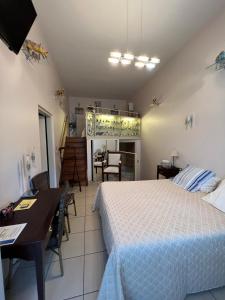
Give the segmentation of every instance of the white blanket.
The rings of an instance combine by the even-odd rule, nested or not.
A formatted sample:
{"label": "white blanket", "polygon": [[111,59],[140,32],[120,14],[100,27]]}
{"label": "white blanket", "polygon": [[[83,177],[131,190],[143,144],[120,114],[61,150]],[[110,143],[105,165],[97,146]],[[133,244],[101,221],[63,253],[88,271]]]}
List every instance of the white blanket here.
{"label": "white blanket", "polygon": [[95,204],[95,208],[99,209],[102,220],[103,234],[109,256],[98,299],[103,300],[182,300],[188,294],[210,289],[225,285],[225,214],[200,199],[203,194],[199,193],[192,193],[185,191],[168,180],[161,180],[157,181],[121,182],[113,182],[103,183],[98,190]]}

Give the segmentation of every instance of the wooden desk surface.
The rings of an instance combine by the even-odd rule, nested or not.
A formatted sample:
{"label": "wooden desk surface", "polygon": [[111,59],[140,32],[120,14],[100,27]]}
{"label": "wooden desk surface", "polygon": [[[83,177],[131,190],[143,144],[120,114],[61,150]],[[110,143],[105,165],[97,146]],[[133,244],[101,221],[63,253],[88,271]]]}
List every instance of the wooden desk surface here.
{"label": "wooden desk surface", "polygon": [[54,188],[56,189],[51,189],[44,191],[40,191],[37,196],[37,200],[31,208],[27,210],[20,211],[16,211],[12,219],[0,224],[0,226],[4,226],[24,223],[28,223],[14,244],[6,247],[20,246],[33,243],[32,242],[44,241],[53,217],[57,208],[62,192],[62,188]]}
{"label": "wooden desk surface", "polygon": [[27,223],[26,227],[24,229],[16,241],[13,245],[3,246],[1,250],[3,258],[21,258],[27,260],[34,260],[35,264],[37,281],[38,299],[41,300],[45,300],[45,292],[44,269],[44,251],[48,241],[50,234],[49,228],[59,203],[63,190],[58,188],[39,192],[37,196],[37,200],[31,208],[27,210],[19,211],[15,211],[13,218],[9,221],[3,223],[2,226],[7,225],[12,225],[16,224]]}

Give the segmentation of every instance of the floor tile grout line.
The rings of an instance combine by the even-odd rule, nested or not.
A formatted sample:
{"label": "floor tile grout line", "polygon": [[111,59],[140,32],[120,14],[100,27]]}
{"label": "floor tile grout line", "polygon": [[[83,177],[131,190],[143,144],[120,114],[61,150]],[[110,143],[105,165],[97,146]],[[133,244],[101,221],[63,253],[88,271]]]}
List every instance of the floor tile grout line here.
{"label": "floor tile grout line", "polygon": [[96,291],[86,293],[82,295],[83,294],[76,296],[75,296],[68,298],[63,299],[65,300],[70,300],[74,299],[87,295],[93,294],[99,291],[100,290],[94,290]]}
{"label": "floor tile grout line", "polygon": [[213,293],[210,291],[209,292],[210,294],[214,300],[217,300]]}
{"label": "floor tile grout line", "polygon": [[84,207],[85,211],[84,224],[84,251],[83,266],[83,300],[84,300],[85,283],[85,254],[86,246],[85,239],[86,235],[85,235],[86,219],[86,185],[85,188],[85,196]]}
{"label": "floor tile grout line", "polygon": [[70,233],[70,235],[84,233],[84,232],[88,232],[100,230],[102,229],[100,228],[96,229],[94,229],[85,231],[81,231],[72,233]]}
{"label": "floor tile grout line", "polygon": [[[80,258],[82,257],[91,255],[96,254],[102,253],[106,252],[106,249],[103,250],[94,252],[86,253],[84,251],[84,254],[70,257],[66,258],[63,258],[63,262],[65,260],[75,259],[76,258]],[[22,267],[19,267],[19,269],[32,269],[36,267],[34,266],[26,266]],[[57,260],[54,260],[46,262],[46,265],[51,265],[49,264],[59,261]]]}

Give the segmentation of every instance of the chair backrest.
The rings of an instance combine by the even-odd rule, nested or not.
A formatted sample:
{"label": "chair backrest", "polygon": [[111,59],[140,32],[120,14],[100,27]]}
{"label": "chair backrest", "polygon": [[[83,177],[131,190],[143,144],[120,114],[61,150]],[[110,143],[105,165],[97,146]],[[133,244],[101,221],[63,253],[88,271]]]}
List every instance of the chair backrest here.
{"label": "chair backrest", "polygon": [[65,215],[64,213],[65,209],[65,203],[66,191],[64,191],[61,197],[59,205],[59,210],[58,221],[57,232],[56,239],[57,237],[58,248],[60,248],[64,231],[64,229],[65,219],[64,221]]}
{"label": "chair backrest", "polygon": [[37,190],[41,191],[49,189],[50,185],[49,184],[49,175],[47,171],[45,172],[43,172],[36,175],[31,179],[32,187],[33,189],[37,189]]}
{"label": "chair backrest", "polygon": [[121,153],[117,152],[109,152],[108,150],[107,157],[107,164],[110,166],[118,166],[120,164],[121,160]]}
{"label": "chair backrest", "polygon": [[61,195],[59,203],[58,210],[53,220],[52,225],[52,229],[53,229],[52,233],[52,237],[54,240],[52,247],[56,248],[54,247],[60,248],[64,231],[65,229],[65,198],[67,193],[65,188],[63,191]]}

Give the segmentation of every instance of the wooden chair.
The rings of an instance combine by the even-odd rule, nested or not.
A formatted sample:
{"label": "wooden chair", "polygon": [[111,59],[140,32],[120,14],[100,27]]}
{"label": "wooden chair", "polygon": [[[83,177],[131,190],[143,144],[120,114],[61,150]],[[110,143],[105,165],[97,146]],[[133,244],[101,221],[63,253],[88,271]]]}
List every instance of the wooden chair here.
{"label": "wooden chair", "polygon": [[[49,179],[49,174],[46,170],[46,172],[43,172],[36,175],[31,179],[31,183],[32,187],[33,188],[39,191],[41,191],[46,190],[50,188]],[[68,241],[68,232],[70,232],[70,224],[69,220],[68,209],[65,209],[65,215],[67,219],[67,222],[68,230],[67,230],[65,225],[65,233]],[[76,211],[75,209],[75,213],[76,215]],[[75,199],[74,202],[75,204]]]}
{"label": "wooden chair", "polygon": [[32,188],[40,191],[46,190],[50,188],[49,179],[49,174],[46,170],[46,172],[43,172],[36,175],[31,179]]}
{"label": "wooden chair", "polygon": [[107,159],[104,163],[102,168],[102,181],[104,181],[104,176],[106,173],[107,177],[107,181],[108,179],[108,175],[111,174],[118,174],[119,178],[119,181],[121,181],[121,153],[119,152],[115,152],[107,151]]}
{"label": "wooden chair", "polygon": [[69,234],[71,231],[70,226],[69,213],[68,211],[69,205],[73,205],[74,207],[74,212],[75,216],[77,215],[75,199],[74,192],[70,191],[70,186],[69,181],[65,181],[65,182],[62,186],[64,187],[65,191],[65,216],[67,220],[68,230]]}
{"label": "wooden chair", "polygon": [[64,232],[65,225],[64,227],[65,222],[64,217],[65,219],[65,208],[66,190],[62,195],[60,200],[58,213],[54,218],[52,224],[52,232],[46,250],[50,250],[59,256],[59,261],[60,265],[61,275],[62,277],[64,275],[63,264],[61,248],[62,239]]}
{"label": "wooden chair", "polygon": [[94,154],[94,158],[93,167],[94,167],[96,171],[96,175],[97,173],[97,169],[100,168],[102,169],[103,165],[105,162],[105,152],[99,152],[95,151],[98,152]]}

